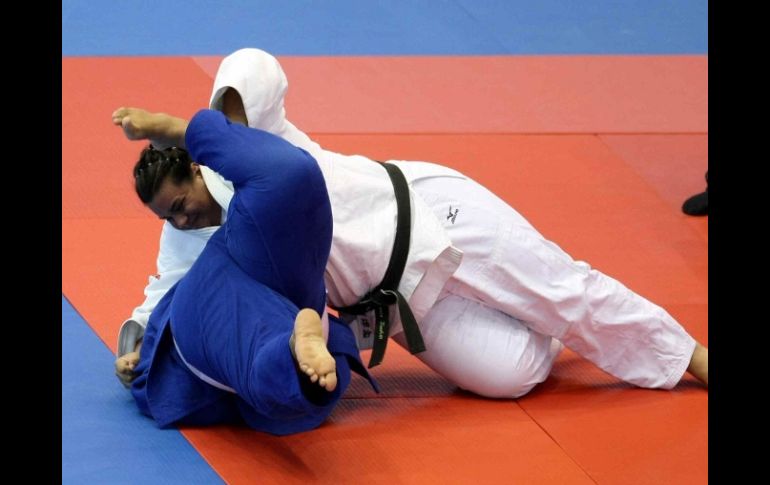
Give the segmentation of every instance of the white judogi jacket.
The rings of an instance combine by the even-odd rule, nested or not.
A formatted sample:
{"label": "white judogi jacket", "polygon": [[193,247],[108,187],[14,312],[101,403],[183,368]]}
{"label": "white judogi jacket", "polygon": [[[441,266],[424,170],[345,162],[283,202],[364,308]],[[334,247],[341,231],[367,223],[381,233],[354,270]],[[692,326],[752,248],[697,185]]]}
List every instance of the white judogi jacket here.
{"label": "white judogi jacket", "polygon": [[[332,206],[334,226],[332,247],[325,275],[329,302],[336,307],[353,304],[381,281],[389,262],[395,235],[397,209],[392,184],[384,168],[370,159],[359,155],[343,155],[323,149],[286,119],[284,105],[288,81],[276,58],[259,49],[242,49],[224,59],[217,74],[210,103],[210,108],[221,110],[223,94],[228,87],[236,89],[243,100],[249,125],[275,134],[306,150],[317,160],[324,175]],[[412,216],[410,250],[399,290],[408,301],[417,321],[422,319],[434,303],[444,285],[458,267],[463,253],[453,246],[443,227],[432,211],[414,191],[410,191]],[[200,253],[216,227],[179,232],[166,222],[161,237],[157,265],[158,275],[151,277],[145,290],[146,300],[123,325],[119,336],[118,355],[122,355],[141,334],[153,309],[165,292],[185,274]],[[429,163],[391,161],[400,167],[409,183],[421,178],[436,176],[466,178],[454,170]],[[226,211],[233,191],[231,184],[207,169],[204,173],[204,181],[214,197]],[[400,319],[394,318],[390,333],[395,334],[401,331]]]}

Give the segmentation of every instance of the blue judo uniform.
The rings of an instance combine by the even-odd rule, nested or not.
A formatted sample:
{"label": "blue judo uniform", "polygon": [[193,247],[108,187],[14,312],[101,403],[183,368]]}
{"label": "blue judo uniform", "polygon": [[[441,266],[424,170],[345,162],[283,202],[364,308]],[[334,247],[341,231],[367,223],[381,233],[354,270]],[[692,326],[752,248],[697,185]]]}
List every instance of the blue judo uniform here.
{"label": "blue judo uniform", "polygon": [[[132,393],[141,411],[154,419],[161,428],[177,424],[197,425],[242,422],[257,430],[280,435],[315,429],[330,413],[350,382],[351,369],[365,377],[378,389],[360,360],[353,333],[344,323],[330,316],[328,347],[337,364],[338,387],[329,394],[299,371],[288,344],[296,315],[301,308],[313,308],[321,315],[326,302],[323,274],[331,245],[332,231],[331,208],[323,176],[315,160],[307,152],[267,132],[230,123],[221,113],[203,109],[189,121],[185,141],[193,160],[208,166],[233,182],[235,190],[226,221],[211,238],[191,270],[159,301],[148,322]],[[193,374],[181,358],[175,344],[189,364],[216,381],[232,388],[235,394],[214,387]]]}

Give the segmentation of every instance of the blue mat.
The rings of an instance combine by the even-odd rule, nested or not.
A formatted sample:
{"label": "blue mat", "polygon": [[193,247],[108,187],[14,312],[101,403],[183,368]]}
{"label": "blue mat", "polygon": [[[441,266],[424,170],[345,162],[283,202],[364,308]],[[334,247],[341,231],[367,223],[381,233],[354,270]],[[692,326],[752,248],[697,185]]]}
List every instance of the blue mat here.
{"label": "blue mat", "polygon": [[64,297],[62,297],[62,484],[109,484],[174,483],[186,484],[201,483],[224,483],[178,430],[159,430],[151,419],[140,414],[129,392],[122,386],[114,375],[114,356]]}
{"label": "blue mat", "polygon": [[708,20],[708,2],[697,0],[576,1],[572,0],[525,1],[521,0],[423,0],[364,1],[350,0],[276,0],[212,2],[205,0],[169,0],[157,2],[96,2],[85,0],[62,0],[62,56],[172,55],[223,55],[245,46],[262,48],[276,55],[513,55],[582,54],[707,54]]}

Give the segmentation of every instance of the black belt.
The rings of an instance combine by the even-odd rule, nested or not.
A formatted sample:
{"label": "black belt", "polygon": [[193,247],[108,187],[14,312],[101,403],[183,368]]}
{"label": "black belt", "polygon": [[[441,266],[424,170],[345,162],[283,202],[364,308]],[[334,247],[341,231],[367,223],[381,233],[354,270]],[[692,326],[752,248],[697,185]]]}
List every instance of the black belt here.
{"label": "black belt", "polygon": [[391,257],[382,282],[367,294],[357,303],[349,306],[334,308],[339,312],[354,315],[363,315],[374,309],[376,317],[376,324],[373,347],[368,367],[371,368],[380,364],[383,359],[389,335],[389,305],[397,304],[409,350],[413,354],[424,351],[425,347],[421,333],[413,314],[405,298],[397,289],[401,279],[409,251],[411,220],[411,210],[408,184],[401,170],[393,164],[382,163],[381,165],[386,169],[393,185],[397,204],[397,218],[396,233]]}

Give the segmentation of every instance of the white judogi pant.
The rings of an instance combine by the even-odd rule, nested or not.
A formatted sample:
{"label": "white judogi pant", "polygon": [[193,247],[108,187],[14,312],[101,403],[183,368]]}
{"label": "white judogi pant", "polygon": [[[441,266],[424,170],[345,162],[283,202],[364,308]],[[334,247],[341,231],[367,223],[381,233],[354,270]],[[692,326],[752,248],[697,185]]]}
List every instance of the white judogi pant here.
{"label": "white judogi pant", "polygon": [[[671,388],[680,380],[688,365],[696,342],[666,311],[583,262],[575,261],[556,245],[542,237],[520,214],[484,187],[470,179],[431,177],[414,181],[412,187],[426,202],[445,226],[453,245],[463,251],[462,263],[444,288],[439,299],[419,324],[428,350],[416,355],[431,368],[465,389],[487,397],[519,397],[530,391],[536,384],[545,380],[563,344],[614,376],[642,387]],[[403,333],[393,338],[404,347]]]}

